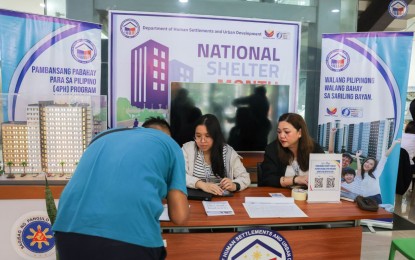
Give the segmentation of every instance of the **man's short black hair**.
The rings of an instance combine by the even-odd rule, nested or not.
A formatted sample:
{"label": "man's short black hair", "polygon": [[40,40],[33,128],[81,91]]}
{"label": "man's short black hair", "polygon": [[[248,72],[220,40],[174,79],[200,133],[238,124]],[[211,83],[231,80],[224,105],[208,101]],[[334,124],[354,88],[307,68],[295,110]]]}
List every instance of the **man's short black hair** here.
{"label": "man's short black hair", "polygon": [[347,168],[342,169],[342,176],[344,176],[346,174],[351,174],[355,176],[356,176],[356,173],[354,169],[350,167],[345,167]]}
{"label": "man's short black hair", "polygon": [[170,133],[171,131],[170,126],[168,122],[163,118],[159,117],[150,117],[142,124],[142,128],[143,127],[147,128],[153,125],[157,125],[161,127],[165,128],[169,130]]}
{"label": "man's short black hair", "polygon": [[343,157],[349,158],[350,159],[350,163],[354,162],[353,161],[353,157],[348,153],[343,153],[342,156]]}

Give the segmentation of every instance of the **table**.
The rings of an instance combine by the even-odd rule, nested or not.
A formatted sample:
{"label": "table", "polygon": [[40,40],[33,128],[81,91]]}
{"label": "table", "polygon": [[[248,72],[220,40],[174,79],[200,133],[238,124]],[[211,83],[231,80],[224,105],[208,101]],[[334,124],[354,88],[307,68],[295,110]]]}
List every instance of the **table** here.
{"label": "table", "polygon": [[228,201],[236,215],[208,217],[206,214],[201,201],[189,201],[190,205],[190,217],[186,224],[181,226],[173,224],[172,222],[162,222],[160,226],[164,229],[197,228],[218,228],[243,227],[255,225],[276,227],[289,226],[316,226],[338,224],[348,224],[351,226],[358,226],[361,219],[369,219],[392,218],[392,214],[382,209],[377,212],[366,211],[359,209],[355,203],[347,201],[342,201],[339,203],[308,203],[305,201],[295,201],[299,207],[309,217],[305,218],[250,218],[242,204],[246,197],[270,197],[269,193],[282,193],[289,198],[292,190],[286,189],[280,189],[268,187],[251,187],[241,192],[234,193],[234,197],[214,197],[213,201]]}
{"label": "table", "polygon": [[[354,202],[344,201],[337,203],[309,203],[302,201],[294,202],[309,216],[305,218],[250,218],[242,204],[246,197],[268,197],[270,193],[280,192],[289,197],[291,190],[266,187],[251,187],[241,192],[235,193],[233,197],[214,197],[213,201],[220,201],[227,200],[235,212],[233,216],[221,216],[207,217],[201,201],[190,201],[190,219],[183,225],[176,225],[171,222],[162,222],[161,226],[164,231],[163,236],[167,243],[168,260],[183,259],[189,259],[189,255],[193,259],[218,259],[224,247],[237,232],[220,232],[225,228],[246,228],[258,226],[271,228],[284,236],[290,245],[295,259],[360,259],[362,236],[362,229],[359,225],[360,219],[392,218],[392,214],[382,209],[377,212],[361,211]],[[192,229],[201,229],[197,233],[192,233]],[[184,228],[189,229],[190,233],[182,232]]]}
{"label": "table", "polygon": [[[347,260],[353,259],[360,260],[361,250],[362,231],[361,227],[346,228],[306,230],[286,231],[277,231],[289,242],[295,260],[308,259],[334,259],[338,260],[342,259]],[[224,247],[227,243],[236,233],[230,232],[228,233],[199,233],[163,234],[163,238],[166,240],[168,256],[167,254],[167,260],[199,259],[204,260],[218,259]]]}
{"label": "table", "polygon": [[[247,228],[255,226],[270,227],[280,233],[289,242],[295,259],[360,259],[362,235],[362,229],[359,225],[360,219],[392,218],[392,214],[382,209],[377,212],[361,211],[354,203],[346,201],[328,204],[323,203],[315,204],[310,204],[305,201],[296,201],[296,204],[309,216],[305,218],[278,218],[250,219],[242,204],[245,197],[268,197],[270,193],[280,192],[289,197],[291,190],[266,187],[250,187],[244,191],[235,193],[233,197],[213,197],[215,201],[227,200],[235,212],[234,216],[224,216],[208,217],[205,212],[201,201],[190,201],[190,219],[183,225],[176,225],[171,222],[161,222],[161,228],[166,232],[178,231],[184,228],[189,229],[202,229],[202,233],[162,233],[163,237],[167,242],[168,260],[183,259],[218,259],[226,243],[234,236],[237,232],[221,232],[220,228],[233,228],[238,227]],[[6,200],[27,199],[44,199],[45,189],[44,185],[27,186],[23,185],[0,185],[0,199]],[[65,186],[51,186],[54,197],[58,199],[64,187]],[[217,229],[217,232],[211,232],[211,229]]]}

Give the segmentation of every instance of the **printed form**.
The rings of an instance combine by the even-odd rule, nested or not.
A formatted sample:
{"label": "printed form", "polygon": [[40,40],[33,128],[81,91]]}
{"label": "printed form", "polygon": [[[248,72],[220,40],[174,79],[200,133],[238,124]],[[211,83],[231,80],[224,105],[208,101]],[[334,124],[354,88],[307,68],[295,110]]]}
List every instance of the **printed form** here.
{"label": "printed form", "polygon": [[235,214],[228,201],[220,201],[216,202],[210,201],[204,201],[202,202],[207,215],[210,216],[232,215],[236,215]]}
{"label": "printed form", "polygon": [[251,218],[273,218],[277,217],[281,218],[298,217],[308,217],[295,203],[293,197],[246,197],[243,205],[248,214]]}

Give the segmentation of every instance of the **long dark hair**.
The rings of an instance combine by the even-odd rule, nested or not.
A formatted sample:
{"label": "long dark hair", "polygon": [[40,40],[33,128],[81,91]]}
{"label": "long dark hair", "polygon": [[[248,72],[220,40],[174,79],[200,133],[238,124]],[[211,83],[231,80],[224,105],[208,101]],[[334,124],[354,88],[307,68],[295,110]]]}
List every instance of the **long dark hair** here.
{"label": "long dark hair", "polygon": [[365,158],[362,164],[362,168],[361,175],[362,179],[364,179],[365,173],[364,169],[363,171],[363,166],[365,162],[369,160],[373,160],[374,162],[374,167],[370,170],[368,171],[368,175],[373,178],[376,179],[376,178],[373,173],[376,169],[378,164],[378,162],[375,158],[371,157],[367,157],[366,160]]}
{"label": "long dark hair", "polygon": [[[309,168],[309,155],[313,152],[314,148],[314,142],[309,133],[305,122],[301,115],[294,113],[285,113],[279,117],[278,123],[284,121],[290,123],[297,131],[301,131],[301,137],[298,142],[297,161],[302,171],[307,171]],[[294,159],[294,155],[291,150],[282,146],[277,138],[277,143],[278,157],[285,165],[289,165]]]}
{"label": "long dark hair", "polygon": [[225,144],[225,139],[221,130],[220,124],[218,120],[214,115],[210,114],[205,114],[198,119],[195,124],[195,130],[198,126],[203,125],[205,126],[210,137],[212,138],[213,142],[210,155],[212,171],[213,171],[214,175],[221,178],[225,177],[225,171],[223,155],[223,148]]}
{"label": "long dark hair", "polygon": [[405,133],[415,134],[415,121],[412,121],[408,122],[408,123],[405,128]]}

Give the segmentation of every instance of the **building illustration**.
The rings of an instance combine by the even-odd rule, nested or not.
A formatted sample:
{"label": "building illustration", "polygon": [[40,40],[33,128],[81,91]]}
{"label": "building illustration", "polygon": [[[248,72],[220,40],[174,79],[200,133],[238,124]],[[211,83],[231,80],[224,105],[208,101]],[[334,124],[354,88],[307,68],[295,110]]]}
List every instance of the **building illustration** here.
{"label": "building illustration", "polygon": [[[6,166],[9,162],[12,163],[13,168],[13,172],[23,173],[23,167],[20,167],[23,162],[28,162],[28,143],[27,126],[26,122],[14,122],[7,122],[3,123],[1,128],[2,134],[2,139],[3,143],[2,150],[4,166],[6,173],[10,173]],[[17,171],[14,169],[18,169]]]}
{"label": "building illustration", "polygon": [[[56,104],[52,101],[41,101],[37,104],[31,104],[26,107],[27,122],[6,122],[2,123],[3,157],[3,162],[13,162],[13,173],[20,173],[24,171],[28,173],[37,173],[41,172],[50,173],[73,173],[77,163],[92,138],[94,125],[91,106],[87,104],[78,104],[74,106],[66,104]],[[20,164],[26,162],[25,168]]]}
{"label": "building illustration", "polygon": [[360,149],[362,152],[362,156],[366,157],[370,156],[380,160],[382,154],[386,152],[391,145],[393,140],[393,134],[394,118],[388,118],[383,120],[368,122],[361,122],[354,124],[341,124],[339,119],[334,122],[330,122],[318,126],[318,137],[319,143],[323,148],[328,149],[330,131],[334,127],[337,129],[334,140],[334,152],[337,153],[344,153],[342,152],[354,153]]}
{"label": "building illustration", "polygon": [[146,42],[131,50],[131,105],[141,108],[156,109],[168,109],[168,75],[169,48],[152,40]]}
{"label": "building illustration", "polygon": [[169,64],[169,77],[170,81],[179,82],[193,82],[193,75],[194,71],[193,68],[177,60],[171,60]]}

